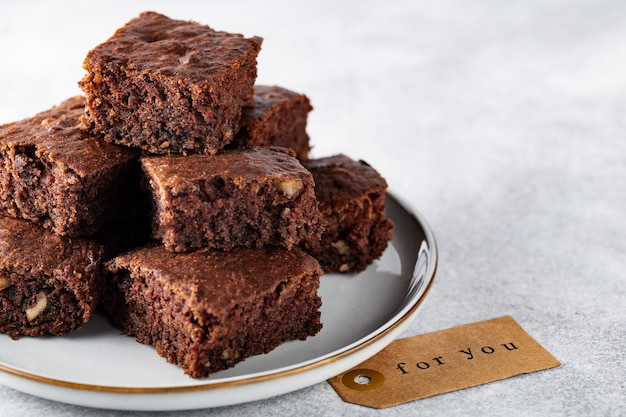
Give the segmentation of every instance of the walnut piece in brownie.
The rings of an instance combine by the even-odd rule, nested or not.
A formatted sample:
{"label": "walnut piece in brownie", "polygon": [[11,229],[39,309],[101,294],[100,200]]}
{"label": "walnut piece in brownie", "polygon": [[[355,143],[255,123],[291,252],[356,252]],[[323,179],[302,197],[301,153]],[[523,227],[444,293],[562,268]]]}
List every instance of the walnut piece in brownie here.
{"label": "walnut piece in brownie", "polygon": [[258,37],[245,38],[241,35],[218,31],[195,22],[175,20],[154,12],[144,12],[116,31],[108,40],[92,49],[85,58],[83,65],[87,73],[79,83],[87,98],[85,124],[86,129],[103,136],[109,142],[137,147],[154,154],[187,153],[214,153],[232,140],[239,127],[242,106],[252,103],[253,87],[256,76],[256,60],[263,40]]}
{"label": "walnut piece in brownie", "polygon": [[241,128],[231,146],[279,146],[293,149],[298,159],[306,160],[310,151],[309,138],[306,129],[308,113],[313,109],[307,96],[278,86],[255,85],[254,90],[253,105],[244,107],[241,122]]}
{"label": "walnut piece in brownie", "polygon": [[199,155],[182,156],[178,155],[142,157],[141,162],[154,199],[153,224],[153,237],[161,240],[168,250],[179,252],[205,247],[231,250],[236,247],[282,246],[289,249],[305,241],[317,241],[321,235],[322,222],[315,195],[313,177],[287,148],[253,147],[224,150],[213,156]]}
{"label": "walnut piece in brownie", "polygon": [[0,217],[0,332],[6,333],[14,339],[21,335],[33,336],[66,334],[77,329],[87,322],[99,301],[102,288],[102,270],[101,259],[103,251],[102,247],[89,240],[59,236],[28,221],[9,217]]}
{"label": "walnut piece in brownie", "polygon": [[315,259],[296,248],[289,251],[282,248],[242,249],[227,252],[205,248],[191,253],[172,253],[160,245],[141,248],[122,254],[107,263],[110,285],[102,303],[114,325],[126,334],[135,336],[138,342],[153,345],[158,354],[180,367],[191,377],[205,377],[214,372],[231,367],[250,356],[269,352],[286,340],[303,339],[315,335],[321,328],[319,308],[322,302],[317,293],[320,276],[323,272]]}
{"label": "walnut piece in brownie", "polygon": [[110,144],[80,129],[80,119],[84,111],[84,97],[76,96],[65,101],[59,105],[30,118],[0,126],[0,207],[11,216],[27,219],[40,223],[59,235],[78,236],[92,234],[100,228],[105,220],[123,215],[128,189],[132,188],[130,182],[135,181],[138,188],[139,175],[129,175],[132,170],[138,171],[138,159],[135,152],[127,148]]}
{"label": "walnut piece in brownie", "polygon": [[320,263],[326,272],[361,272],[374,260],[380,257],[392,236],[393,223],[386,215],[385,203],[386,181],[376,170],[363,161],[355,161],[344,155],[337,155],[324,158],[311,159],[302,163],[312,173],[316,184],[316,195],[319,202],[319,208],[325,221],[325,229],[321,241],[303,245],[308,253],[312,254]]}

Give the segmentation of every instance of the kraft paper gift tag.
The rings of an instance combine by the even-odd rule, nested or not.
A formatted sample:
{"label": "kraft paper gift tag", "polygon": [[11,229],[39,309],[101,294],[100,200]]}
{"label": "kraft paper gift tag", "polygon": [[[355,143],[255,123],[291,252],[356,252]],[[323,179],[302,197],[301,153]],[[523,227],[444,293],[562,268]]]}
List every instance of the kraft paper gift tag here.
{"label": "kraft paper gift tag", "polygon": [[559,362],[530,336],[511,316],[474,323],[394,341],[378,354],[354,368],[328,381],[344,401],[376,408],[384,408],[419,399],[507,378],[517,375],[543,370],[559,366]]}

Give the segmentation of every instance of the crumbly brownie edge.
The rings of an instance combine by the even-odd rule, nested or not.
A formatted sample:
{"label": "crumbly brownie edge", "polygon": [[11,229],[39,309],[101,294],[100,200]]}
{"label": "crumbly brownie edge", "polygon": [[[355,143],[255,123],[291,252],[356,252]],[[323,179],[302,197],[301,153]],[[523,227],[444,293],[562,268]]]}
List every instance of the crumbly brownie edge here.
{"label": "crumbly brownie edge", "polygon": [[127,182],[136,180],[127,175],[132,172],[132,161],[113,170],[95,174],[89,177],[81,177],[67,166],[53,162],[45,155],[35,156],[36,151],[34,146],[15,147],[8,152],[0,148],[0,159],[3,167],[11,166],[12,172],[0,168],[2,183],[0,194],[0,208],[4,209],[11,216],[26,219],[37,223],[59,235],[74,237],[93,235],[107,221],[125,216],[124,211],[131,209],[123,204],[128,201],[126,194],[116,192],[125,187]]}
{"label": "crumbly brownie edge", "polygon": [[367,266],[382,255],[392,237],[393,222],[386,217],[384,206],[384,194],[371,193],[363,200],[346,205],[341,211],[333,214],[326,213],[327,226],[320,243],[309,247],[309,252],[316,257],[326,272],[357,273],[365,270]]}
{"label": "crumbly brownie edge", "polygon": [[[252,81],[241,87],[234,77],[225,77],[217,89],[190,89],[183,83],[165,80],[158,82],[140,77],[129,77],[125,74],[112,73],[101,76],[106,80],[108,92],[99,91],[96,86],[87,91],[87,113],[83,120],[85,128],[95,134],[103,136],[108,142],[142,149],[151,154],[203,153],[212,154],[225,147],[233,138],[235,133],[239,128],[241,109],[251,90]],[[239,69],[247,73],[247,78],[256,77],[256,69],[245,62]],[[218,97],[225,95],[222,91],[228,91],[232,98],[220,100]],[[141,97],[141,101],[133,102],[132,97]]]}
{"label": "crumbly brownie edge", "polygon": [[[160,237],[167,248],[174,251],[187,251],[206,246],[224,250],[231,250],[237,247],[261,247],[266,245],[283,246],[290,249],[304,240],[316,240],[320,235],[318,225],[320,221],[313,189],[302,190],[297,196],[288,197],[276,191],[274,184],[262,183],[253,183],[245,188],[239,188],[231,182],[221,182],[219,178],[214,181],[199,183],[196,192],[180,195],[167,202],[159,215],[159,225],[156,237]],[[211,202],[210,198],[216,195],[223,195],[223,199]]]}

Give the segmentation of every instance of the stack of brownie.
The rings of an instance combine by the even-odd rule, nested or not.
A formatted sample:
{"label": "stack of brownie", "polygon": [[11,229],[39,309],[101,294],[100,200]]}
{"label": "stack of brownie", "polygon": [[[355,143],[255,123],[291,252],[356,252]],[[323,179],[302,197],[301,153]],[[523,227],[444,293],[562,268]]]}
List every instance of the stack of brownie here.
{"label": "stack of brownie", "polygon": [[0,313],[0,330],[12,337],[67,334],[84,324],[100,305],[116,327],[141,342],[153,345],[158,353],[193,377],[204,377],[253,355],[269,352],[285,340],[308,338],[321,330],[318,289],[321,275],[326,272],[360,272],[381,255],[391,237],[392,224],[385,214],[386,181],[368,164],[339,155],[309,160],[310,146],[305,124],[312,108],[307,97],[281,87],[256,85],[256,61],[263,39],[216,31],[199,23],[176,20],[147,11],[117,30],[112,37],[89,52],[84,63],[87,74],[79,83],[85,95],[73,98],[34,117],[0,126]]}

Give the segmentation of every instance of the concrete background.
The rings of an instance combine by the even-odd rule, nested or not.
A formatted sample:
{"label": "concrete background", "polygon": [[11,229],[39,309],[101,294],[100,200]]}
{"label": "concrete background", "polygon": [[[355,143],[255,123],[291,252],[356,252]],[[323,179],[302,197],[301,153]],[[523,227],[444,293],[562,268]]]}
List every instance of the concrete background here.
{"label": "concrete background", "polygon": [[[308,121],[315,157],[341,152],[367,161],[386,177],[392,191],[426,216],[438,239],[440,260],[436,282],[419,315],[402,336],[409,336],[509,314],[564,364],[559,367],[378,411],[344,403],[326,382],[269,400],[216,409],[164,414],[176,416],[319,416],[342,415],[383,416],[626,416],[626,302],[626,3],[614,0],[580,1],[402,1],[228,2],[110,1],[102,3],[25,1],[0,4],[0,123],[27,117],[79,92],[76,82],[83,76],[81,62],[88,50],[111,35],[115,29],[143,10],[155,10],[176,18],[195,20],[220,29],[265,38],[259,61],[259,83],[277,84],[308,94],[315,108]],[[143,414],[81,408],[41,399],[0,386],[0,416],[138,416]]]}

